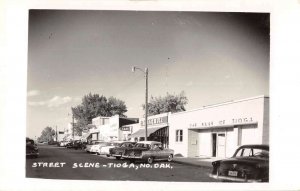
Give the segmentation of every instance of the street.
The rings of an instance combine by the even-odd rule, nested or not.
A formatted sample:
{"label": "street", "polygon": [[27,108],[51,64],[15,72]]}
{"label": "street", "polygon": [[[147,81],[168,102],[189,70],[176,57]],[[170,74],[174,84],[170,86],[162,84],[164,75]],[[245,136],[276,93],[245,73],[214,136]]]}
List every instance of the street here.
{"label": "street", "polygon": [[40,154],[38,158],[26,158],[26,177],[31,178],[60,179],[87,180],[120,180],[143,181],[167,181],[190,182],[212,182],[216,180],[207,177],[211,170],[212,169],[193,166],[171,162],[167,162],[163,161],[154,163],[150,165],[142,162],[130,163],[124,160],[117,160],[112,157],[100,156],[88,153],[83,150],[68,149],[64,147],[59,147],[55,145],[38,145]]}

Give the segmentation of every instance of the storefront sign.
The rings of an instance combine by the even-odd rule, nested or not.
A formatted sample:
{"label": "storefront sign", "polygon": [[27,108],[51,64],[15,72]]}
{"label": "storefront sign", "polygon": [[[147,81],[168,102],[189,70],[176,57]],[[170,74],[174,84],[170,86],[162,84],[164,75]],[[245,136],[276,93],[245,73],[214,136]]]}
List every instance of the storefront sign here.
{"label": "storefront sign", "polygon": [[254,121],[252,117],[246,117],[244,118],[233,118],[229,120],[225,120],[211,121],[204,121],[200,122],[190,123],[189,128],[204,128],[213,127],[222,126],[235,125],[246,124],[253,123]]}
{"label": "storefront sign", "polygon": [[[164,123],[168,123],[168,116],[162,116],[164,117],[152,118],[148,119],[147,121],[148,121],[147,125],[156,125]],[[141,126],[145,126],[145,120],[144,120],[142,121],[141,122]]]}
{"label": "storefront sign", "polygon": [[119,128],[121,129],[119,130],[124,131],[130,131],[130,126],[124,126]]}

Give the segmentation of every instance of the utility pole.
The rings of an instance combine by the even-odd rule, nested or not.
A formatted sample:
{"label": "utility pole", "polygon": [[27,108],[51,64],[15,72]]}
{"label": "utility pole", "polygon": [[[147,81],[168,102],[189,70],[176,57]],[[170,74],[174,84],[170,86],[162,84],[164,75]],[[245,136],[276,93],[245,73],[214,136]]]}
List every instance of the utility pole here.
{"label": "utility pole", "polygon": [[56,126],[56,141],[58,141],[58,135],[57,128],[57,124]]}
{"label": "utility pole", "polygon": [[74,140],[74,114],[72,114],[72,130],[73,142]]}
{"label": "utility pole", "polygon": [[132,72],[135,72],[136,68],[137,69],[141,71],[145,74],[145,81],[146,85],[145,98],[145,141],[147,141],[147,136],[148,136],[147,132],[148,120],[147,122],[148,118],[148,68],[145,68],[145,71],[144,71],[141,69],[137,67],[133,66],[132,68]]}
{"label": "utility pole", "polygon": [[145,68],[145,76],[146,88],[145,103],[145,141],[147,141],[147,134],[148,136],[147,132],[147,128],[148,120],[147,121],[148,117],[148,68]]}

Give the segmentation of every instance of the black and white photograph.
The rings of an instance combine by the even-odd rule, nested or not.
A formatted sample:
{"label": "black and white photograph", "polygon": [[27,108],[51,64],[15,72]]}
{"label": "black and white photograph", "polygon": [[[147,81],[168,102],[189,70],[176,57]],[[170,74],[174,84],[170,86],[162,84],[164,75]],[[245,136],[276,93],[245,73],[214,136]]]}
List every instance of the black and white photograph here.
{"label": "black and white photograph", "polygon": [[296,190],[300,188],[297,173],[299,168],[298,135],[299,95],[299,61],[300,25],[296,23],[300,16],[300,4],[295,1],[275,2],[267,0],[253,1],[244,0],[224,1],[213,1],[124,0],[116,1],[96,0],[26,1],[13,0],[0,3],[1,50],[0,75],[0,154],[0,190],[175,190]]}
{"label": "black and white photograph", "polygon": [[186,182],[269,182],[269,77],[270,47],[270,15],[266,13],[258,13],[155,11],[56,10],[55,10],[29,10],[28,66],[26,150],[26,178],[92,180],[171,181]]}

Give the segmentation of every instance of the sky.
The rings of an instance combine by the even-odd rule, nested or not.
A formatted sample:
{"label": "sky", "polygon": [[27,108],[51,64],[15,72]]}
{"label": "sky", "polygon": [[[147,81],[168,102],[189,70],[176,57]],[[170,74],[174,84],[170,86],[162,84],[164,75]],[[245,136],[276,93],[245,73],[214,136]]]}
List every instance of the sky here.
{"label": "sky", "polygon": [[195,109],[203,106],[261,95],[269,96],[269,62],[270,58],[269,14],[253,13],[238,13],[196,12],[112,11],[29,10],[27,95],[27,136],[34,138],[40,136],[42,130],[47,126],[55,127],[59,130],[64,130],[71,121],[71,108],[81,103],[81,98],[88,93],[95,93],[108,97],[113,96],[124,101],[127,106],[128,112],[124,114],[130,117],[141,117],[144,113],[141,107],[145,100],[145,82],[144,75],[141,71],[131,72],[132,66],[149,69],[149,96],[164,96],[167,92],[178,94],[183,90],[188,98],[187,110]]}

